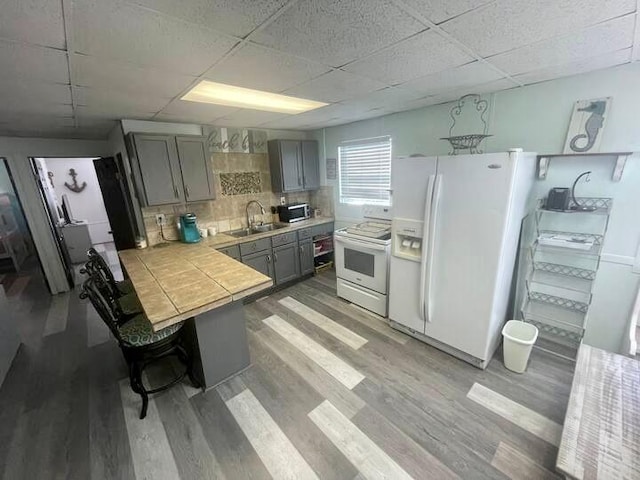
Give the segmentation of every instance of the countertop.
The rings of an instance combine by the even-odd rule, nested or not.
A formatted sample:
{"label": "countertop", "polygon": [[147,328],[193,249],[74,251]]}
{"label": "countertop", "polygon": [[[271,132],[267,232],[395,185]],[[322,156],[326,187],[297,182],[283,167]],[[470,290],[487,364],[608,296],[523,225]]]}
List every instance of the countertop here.
{"label": "countertop", "polygon": [[324,224],[334,222],[334,217],[318,217],[293,223],[287,226],[276,230],[253,234],[249,236],[237,238],[224,233],[219,233],[215,236],[202,239],[200,243],[215,248],[223,248],[247,242],[270,237],[276,235]]}
{"label": "countertop", "polygon": [[277,230],[255,234],[246,237],[236,238],[222,233],[206,238],[195,244],[189,244],[177,242],[165,243],[144,249],[131,249],[118,252],[122,264],[128,275],[139,298],[145,313],[156,331],[194,316],[243,298],[272,286],[272,279],[216,250],[218,248],[223,248],[306,228],[333,222],[332,217],[321,217],[298,222]]}
{"label": "countertop", "polygon": [[214,249],[201,243],[195,244],[174,243],[162,248],[134,249],[119,252],[119,256],[145,312],[155,331],[202,313],[209,311],[270,287],[273,283],[270,278]]}
{"label": "countertop", "polygon": [[636,359],[626,357],[582,344],[579,349],[574,377],[556,464],[557,470],[571,478],[583,479],[608,478],[618,478],[623,479],[640,478],[640,394],[640,362]]}

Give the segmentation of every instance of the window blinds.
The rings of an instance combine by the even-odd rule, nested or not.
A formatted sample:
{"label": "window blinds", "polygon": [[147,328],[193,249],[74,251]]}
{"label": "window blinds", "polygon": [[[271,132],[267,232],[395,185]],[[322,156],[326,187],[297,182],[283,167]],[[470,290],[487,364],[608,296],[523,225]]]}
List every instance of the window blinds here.
{"label": "window blinds", "polygon": [[339,164],[339,173],[340,203],[363,204],[390,205],[391,159],[391,137],[379,137],[370,139],[342,143],[338,148]]}

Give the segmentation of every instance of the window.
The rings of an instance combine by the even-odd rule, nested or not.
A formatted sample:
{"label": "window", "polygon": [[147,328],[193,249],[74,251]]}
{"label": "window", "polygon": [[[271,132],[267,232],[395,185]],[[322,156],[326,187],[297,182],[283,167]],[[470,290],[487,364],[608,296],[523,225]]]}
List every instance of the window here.
{"label": "window", "polygon": [[372,204],[390,206],[391,170],[391,137],[386,136],[369,139],[345,142],[338,147],[339,173],[339,184],[340,202],[350,204]]}

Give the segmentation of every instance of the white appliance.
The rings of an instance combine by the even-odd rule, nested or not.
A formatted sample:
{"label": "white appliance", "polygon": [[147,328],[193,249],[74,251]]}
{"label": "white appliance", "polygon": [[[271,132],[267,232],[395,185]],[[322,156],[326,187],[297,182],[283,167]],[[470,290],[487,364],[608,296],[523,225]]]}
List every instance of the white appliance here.
{"label": "white appliance", "polygon": [[389,263],[391,239],[391,213],[389,207],[373,206],[364,206],[363,210],[365,221],[359,224],[337,230],[334,234],[334,244],[337,285],[337,295],[355,304],[363,307],[379,315],[386,317],[388,312],[388,289]]}
{"label": "white appliance", "polygon": [[514,151],[506,153],[437,157],[399,158],[392,161],[392,201],[394,217],[392,223],[392,253],[390,265],[389,316],[391,326],[482,368],[486,367],[499,343],[501,327],[506,319],[522,219],[525,215],[528,197],[534,180],[536,154]]}

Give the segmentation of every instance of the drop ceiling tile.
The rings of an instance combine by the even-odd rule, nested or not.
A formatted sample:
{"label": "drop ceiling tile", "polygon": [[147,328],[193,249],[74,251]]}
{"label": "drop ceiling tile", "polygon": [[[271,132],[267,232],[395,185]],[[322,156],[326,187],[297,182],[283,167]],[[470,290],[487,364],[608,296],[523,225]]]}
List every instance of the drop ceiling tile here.
{"label": "drop ceiling tile", "polygon": [[329,67],[249,43],[244,46],[231,56],[222,61],[207,77],[213,81],[250,88],[275,92],[279,92],[300,84],[329,71]]}
{"label": "drop ceiling tile", "polygon": [[342,102],[343,105],[358,106],[363,109],[369,110],[374,109],[383,109],[399,107],[410,103],[424,96],[424,94],[418,93],[413,91],[395,87],[388,87],[377,91]]}
{"label": "drop ceiling tile", "polygon": [[131,115],[152,114],[158,111],[167,104],[168,99],[149,95],[145,95],[117,90],[79,87],[75,87],[76,97],[78,105],[85,107],[84,110],[87,116],[96,116],[106,118],[121,118],[130,117]]}
{"label": "drop ceiling tile", "polygon": [[116,0],[107,1],[93,0],[76,0],[74,4],[74,14],[75,52],[132,63],[137,65],[164,68],[177,74],[200,75],[227,52],[238,42],[233,38],[198,25],[188,24],[180,20]]}
{"label": "drop ceiling tile", "polygon": [[76,107],[75,111],[78,116],[88,119],[105,120],[116,120],[124,118],[140,120],[151,120],[155,114],[147,109],[130,105],[125,108],[108,105],[99,106],[95,105],[80,105]]}
{"label": "drop ceiling tile", "polygon": [[46,46],[61,49],[65,48],[65,39],[62,15],[62,1],[40,0],[7,0],[0,3],[1,14],[0,19],[0,37],[21,41],[35,45]]}
{"label": "drop ceiling tile", "polygon": [[69,86],[65,85],[18,81],[6,79],[0,79],[0,103],[2,112],[21,113],[50,114],[63,116],[72,114],[71,103],[71,94]]}
{"label": "drop ceiling tile", "polygon": [[611,67],[630,62],[632,49],[628,48],[615,52],[607,53],[599,56],[581,59],[579,61],[557,66],[550,67],[516,76],[515,79],[524,84],[530,84],[550,80],[567,76],[585,73],[592,71]]}
{"label": "drop ceiling tile", "polygon": [[433,74],[418,78],[402,84],[401,87],[423,93],[425,95],[434,95],[451,90],[456,90],[476,84],[480,84],[500,79],[502,76],[494,69],[482,62],[476,61],[470,63]]}
{"label": "drop ceiling tile", "polygon": [[216,119],[233,113],[240,109],[235,107],[193,102],[181,100],[174,100],[167,106],[160,111],[157,116],[158,120],[174,121],[192,123],[211,123]]}
{"label": "drop ceiling tile", "polygon": [[80,86],[121,91],[140,92],[150,96],[169,99],[174,97],[190,86],[198,78],[192,76],[175,74],[167,71],[140,67],[136,65],[111,61],[96,57],[76,54],[72,57],[75,73],[75,83]]}
{"label": "drop ceiling tile", "polygon": [[0,40],[0,73],[0,78],[21,78],[34,81],[42,80],[51,83],[58,83],[69,84],[69,79],[66,52],[49,48],[9,42]]}
{"label": "drop ceiling tile", "polygon": [[264,29],[258,32],[252,40],[258,43],[330,66],[338,67],[423,30],[424,26],[401,10],[388,0],[354,0],[348,1],[326,0],[300,0]]}
{"label": "drop ceiling tile", "polygon": [[193,23],[200,24],[235,36],[244,37],[280,9],[287,2],[283,0],[193,0],[180,2],[175,0],[128,0],[132,3],[135,3]]}
{"label": "drop ceiling tile", "polygon": [[473,61],[473,57],[465,53],[434,31],[425,31],[373,55],[343,67],[344,70],[381,81],[391,85],[399,84],[415,78]]}
{"label": "drop ceiling tile", "polygon": [[386,87],[384,83],[354,75],[340,70],[335,70],[300,85],[286,90],[284,94],[330,103],[337,102]]}
{"label": "drop ceiling tile", "polygon": [[272,121],[289,117],[290,115],[279,113],[270,112],[248,109],[240,109],[235,112],[220,118],[216,119],[215,124],[230,127],[256,127],[266,122]]}
{"label": "drop ceiling tile", "polygon": [[441,25],[443,29],[484,57],[490,56],[546,39],[602,22],[620,16],[634,12],[636,7],[635,0],[499,0],[478,10],[462,15]]}
{"label": "drop ceiling tile", "polygon": [[402,0],[406,5],[428,19],[432,22],[437,24],[457,16],[475,9],[494,0]]}
{"label": "drop ceiling tile", "polygon": [[573,62],[608,52],[613,52],[629,47],[633,44],[633,39],[635,24],[635,15],[628,15],[580,31],[567,36],[547,40],[488,58],[488,61],[510,74],[515,75]]}
{"label": "drop ceiling tile", "polygon": [[446,92],[429,97],[430,104],[438,104],[456,100],[465,95],[470,94],[486,94],[500,91],[508,89],[516,88],[517,86],[514,82],[507,79],[500,79],[498,80],[489,82],[461,89]]}

